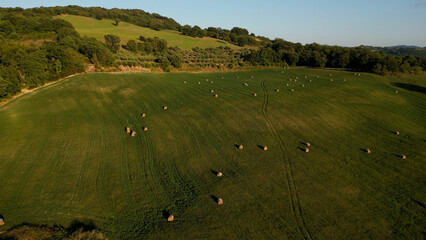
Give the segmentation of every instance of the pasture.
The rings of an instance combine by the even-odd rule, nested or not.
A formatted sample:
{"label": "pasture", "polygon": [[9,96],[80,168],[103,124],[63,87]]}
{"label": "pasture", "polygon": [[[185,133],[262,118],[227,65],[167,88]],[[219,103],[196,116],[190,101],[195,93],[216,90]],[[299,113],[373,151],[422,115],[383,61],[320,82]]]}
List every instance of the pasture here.
{"label": "pasture", "polygon": [[191,49],[196,47],[203,48],[213,48],[223,46],[223,47],[227,46],[231,48],[239,48],[238,46],[216,39],[207,37],[201,38],[194,38],[189,36],[181,35],[178,31],[164,30],[158,31],[124,22],[120,22],[118,26],[114,25],[115,21],[107,19],[99,20],[93,18],[71,15],[60,15],[58,17],[71,23],[80,35],[85,36],[93,37],[103,42],[104,42],[104,36],[108,34],[113,34],[119,36],[121,40],[121,44],[125,45],[128,40],[138,40],[140,35],[148,38],[152,38],[156,37],[167,40],[168,46],[176,46],[182,49]]}
{"label": "pasture", "polygon": [[[422,239],[426,230],[426,212],[423,204],[426,200],[426,112],[425,77],[417,76],[385,77],[363,73],[358,77],[351,72],[298,68],[283,70],[264,70],[218,73],[141,73],[117,74],[97,73],[80,75],[37,90],[0,107],[0,214],[4,216],[6,225],[0,226],[1,230],[23,222],[68,225],[74,219],[89,219],[109,237],[123,239],[213,239]],[[134,138],[125,132],[125,126],[136,132]],[[174,215],[174,222],[166,221],[170,214]],[[306,142],[310,143],[309,152],[305,152]],[[224,200],[222,205],[217,204],[218,197]]]}

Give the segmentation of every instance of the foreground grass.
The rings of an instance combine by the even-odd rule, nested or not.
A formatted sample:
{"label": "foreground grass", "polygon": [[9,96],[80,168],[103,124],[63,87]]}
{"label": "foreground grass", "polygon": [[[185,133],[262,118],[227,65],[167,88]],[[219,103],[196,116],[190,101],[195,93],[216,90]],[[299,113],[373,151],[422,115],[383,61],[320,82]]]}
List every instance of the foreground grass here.
{"label": "foreground grass", "polygon": [[126,44],[128,40],[137,40],[141,36],[152,38],[156,37],[167,40],[169,46],[176,46],[182,49],[191,49],[196,47],[203,48],[213,48],[221,46],[227,46],[233,48],[239,48],[238,46],[216,39],[207,37],[201,38],[197,38],[181,35],[177,32],[168,30],[157,31],[147,28],[141,27],[125,22],[120,22],[118,27],[112,24],[116,21],[106,19],[102,20],[97,20],[93,18],[71,15],[61,15],[57,17],[68,21],[73,25],[77,32],[84,36],[94,37],[101,41],[104,41],[104,35],[111,34],[119,36],[122,44]]}
{"label": "foreground grass", "polygon": [[[355,78],[351,72],[344,72],[298,68],[285,71],[272,70],[197,74],[185,73],[103,74],[85,74],[45,87],[21,97],[0,108],[0,212],[7,222],[0,230],[24,222],[67,225],[75,219],[89,219],[109,237],[124,239],[147,238],[156,239],[177,238],[194,239],[207,238],[230,239],[366,239],[421,239],[425,231],[425,211],[422,205],[426,198],[425,179],[425,106],[424,77],[384,77],[368,74]],[[123,131],[127,125],[138,133],[132,138]],[[302,151],[307,140],[312,144],[309,154]],[[216,196],[224,199],[224,205],[218,206],[215,201]],[[165,220],[172,213],[176,220],[170,224]],[[225,175],[220,179],[215,176],[217,170]],[[237,150],[236,144],[244,144],[244,150]],[[361,150],[367,148],[372,151],[369,155]],[[267,145],[269,149],[265,152],[259,147]],[[408,159],[402,160],[399,154],[405,154]],[[140,113],[147,113],[147,118],[141,118]],[[298,76],[298,82],[288,81]],[[220,96],[214,98],[211,89]],[[147,132],[141,131],[144,126],[149,127]],[[400,136],[393,134],[396,129]]]}

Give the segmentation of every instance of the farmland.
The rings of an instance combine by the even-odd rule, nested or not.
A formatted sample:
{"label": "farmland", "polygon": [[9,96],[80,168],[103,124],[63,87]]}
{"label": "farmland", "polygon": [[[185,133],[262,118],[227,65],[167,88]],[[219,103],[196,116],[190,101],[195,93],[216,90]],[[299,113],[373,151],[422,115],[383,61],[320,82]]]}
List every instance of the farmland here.
{"label": "farmland", "polygon": [[[0,107],[0,213],[7,223],[0,230],[23,222],[68,225],[73,219],[91,219],[108,237],[124,239],[146,238],[155,239],[207,239],[421,239],[425,231],[426,213],[423,204],[426,200],[426,138],[426,115],[425,76],[384,77],[366,73],[356,76],[351,72],[298,68],[284,70],[280,69],[218,73],[150,73],[109,74],[105,73],[83,74],[34,91]],[[133,138],[124,131],[126,126],[137,133]],[[225,203],[219,206],[215,201],[221,197]],[[166,222],[171,213],[176,219],[172,222]],[[220,179],[216,175],[218,170],[224,174]],[[303,152],[310,141],[309,153]]]}
{"label": "farmland", "polygon": [[111,34],[119,36],[121,40],[121,44],[126,44],[128,40],[134,40],[139,39],[139,36],[143,36],[147,38],[152,38],[156,37],[167,40],[169,46],[176,46],[182,49],[191,49],[196,47],[203,48],[213,48],[223,46],[223,47],[227,46],[233,48],[239,48],[238,46],[216,39],[207,37],[201,38],[197,38],[181,35],[177,31],[166,30],[158,31],[147,28],[137,26],[126,22],[122,22],[117,26],[114,25],[115,21],[106,19],[101,20],[97,20],[93,18],[70,15],[62,15],[57,17],[63,19],[64,19],[73,25],[77,32],[84,36],[94,37],[101,41],[104,41],[104,35]]}

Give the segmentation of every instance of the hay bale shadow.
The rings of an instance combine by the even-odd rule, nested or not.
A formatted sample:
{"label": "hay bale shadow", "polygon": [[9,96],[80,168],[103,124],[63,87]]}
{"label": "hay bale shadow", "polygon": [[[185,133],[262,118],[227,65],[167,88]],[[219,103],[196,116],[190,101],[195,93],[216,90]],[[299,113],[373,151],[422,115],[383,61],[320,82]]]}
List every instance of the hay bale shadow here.
{"label": "hay bale shadow", "polygon": [[216,202],[214,203],[217,203],[219,199],[219,198],[214,195],[210,195],[211,199],[214,201]]}
{"label": "hay bale shadow", "polygon": [[165,210],[163,210],[162,213],[162,217],[166,219],[168,219],[170,215],[171,215],[169,211]]}
{"label": "hay bale shadow", "polygon": [[257,146],[261,149],[264,150],[264,146],[258,144]]}
{"label": "hay bale shadow", "polygon": [[364,148],[360,148],[360,150],[366,153],[370,153],[369,152],[368,150],[370,149]]}
{"label": "hay bale shadow", "polygon": [[211,170],[211,173],[215,175],[216,177],[219,172],[214,170]]}
{"label": "hay bale shadow", "polygon": [[66,230],[70,233],[76,232],[77,231],[81,229],[81,230],[85,232],[88,231],[97,230],[97,228],[93,220],[89,219],[75,219],[73,220],[72,220],[69,226]]}
{"label": "hay bale shadow", "polygon": [[420,85],[410,84],[394,82],[392,85],[409,91],[417,92],[425,94],[426,92],[426,87],[418,86]]}
{"label": "hay bale shadow", "polygon": [[240,144],[234,144],[234,145],[238,150],[240,145]]}
{"label": "hay bale shadow", "polygon": [[[299,150],[305,152],[306,151],[305,148],[299,147],[297,147]],[[305,145],[304,142],[303,144]]]}

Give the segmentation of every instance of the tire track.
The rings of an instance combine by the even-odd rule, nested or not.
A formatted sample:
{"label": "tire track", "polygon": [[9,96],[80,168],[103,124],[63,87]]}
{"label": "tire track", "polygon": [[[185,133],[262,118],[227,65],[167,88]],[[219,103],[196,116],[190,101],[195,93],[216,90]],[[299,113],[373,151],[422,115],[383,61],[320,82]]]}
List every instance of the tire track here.
{"label": "tire track", "polygon": [[294,180],[293,171],[290,159],[284,153],[288,152],[281,137],[277,132],[272,123],[268,115],[267,110],[268,103],[269,99],[267,90],[265,86],[265,81],[262,79],[261,83],[264,99],[262,106],[262,113],[269,129],[275,138],[279,145],[282,154],[282,158],[285,164],[286,175],[287,181],[287,187],[289,191],[290,195],[290,199],[292,206],[292,210],[295,218],[297,222],[299,231],[304,239],[312,239],[311,235],[309,231],[306,226],[305,220],[304,220],[296,187]]}

